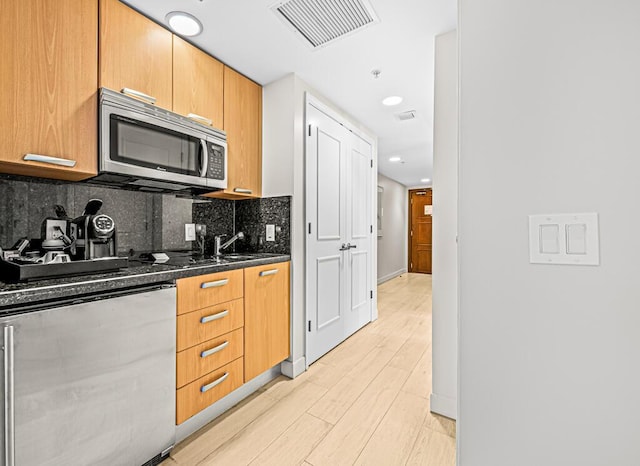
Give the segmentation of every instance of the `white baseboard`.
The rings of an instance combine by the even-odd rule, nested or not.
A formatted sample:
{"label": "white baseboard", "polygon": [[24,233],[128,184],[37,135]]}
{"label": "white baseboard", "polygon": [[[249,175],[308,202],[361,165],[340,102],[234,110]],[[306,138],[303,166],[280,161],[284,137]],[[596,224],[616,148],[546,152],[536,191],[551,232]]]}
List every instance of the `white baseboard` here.
{"label": "white baseboard", "polygon": [[456,420],[457,416],[457,412],[456,399],[432,393],[430,396],[430,408],[431,412],[447,417],[451,419]]}
{"label": "white baseboard", "polygon": [[281,373],[286,376],[292,379],[300,375],[306,371],[306,361],[305,357],[301,357],[294,361],[290,361],[286,360],[281,363]]}
{"label": "white baseboard", "polygon": [[379,285],[396,277],[407,273],[407,270],[408,269],[404,268],[387,275],[386,275],[382,277],[378,278],[377,283]]}
{"label": "white baseboard", "polygon": [[176,444],[203,427],[214,419],[222,414],[256,391],[261,387],[280,375],[280,366],[275,366],[262,374],[246,383],[239,388],[178,426],[176,426]]}

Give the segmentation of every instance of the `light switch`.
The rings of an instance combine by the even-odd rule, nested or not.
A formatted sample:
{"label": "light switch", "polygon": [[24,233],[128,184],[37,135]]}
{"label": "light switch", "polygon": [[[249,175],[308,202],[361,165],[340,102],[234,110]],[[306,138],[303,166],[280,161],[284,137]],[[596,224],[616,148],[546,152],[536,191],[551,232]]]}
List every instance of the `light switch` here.
{"label": "light switch", "polygon": [[534,215],[529,216],[529,245],[530,263],[549,264],[584,265],[599,265],[599,238],[598,213],[584,213],[582,214],[556,214]]}
{"label": "light switch", "polygon": [[266,241],[275,241],[275,225],[271,224],[267,224],[266,227]]}
{"label": "light switch", "polygon": [[566,227],[566,250],[567,254],[581,254],[583,255],[587,253],[586,236],[587,228],[585,224],[568,224]]}
{"label": "light switch", "polygon": [[545,254],[559,254],[559,225],[555,224],[545,224],[539,226],[540,236],[540,253]]}
{"label": "light switch", "polygon": [[196,233],[195,224],[193,223],[189,223],[185,224],[185,241],[194,241],[196,238]]}

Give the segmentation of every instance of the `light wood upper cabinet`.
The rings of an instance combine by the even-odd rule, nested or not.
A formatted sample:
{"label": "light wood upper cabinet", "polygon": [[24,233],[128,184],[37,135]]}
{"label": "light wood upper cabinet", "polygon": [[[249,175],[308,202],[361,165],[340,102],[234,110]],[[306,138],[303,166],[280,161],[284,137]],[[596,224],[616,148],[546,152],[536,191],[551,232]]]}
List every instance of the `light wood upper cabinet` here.
{"label": "light wood upper cabinet", "polygon": [[209,196],[234,199],[250,197],[260,197],[262,185],[262,87],[235,71],[225,66],[224,73],[224,129],[227,133],[228,153],[228,186],[226,190],[213,193]]}
{"label": "light wood upper cabinet", "polygon": [[156,106],[168,109],[172,109],[172,54],[173,34],[117,0],[100,0],[100,85],[119,92],[124,88],[130,88],[156,98]]}
{"label": "light wood upper cabinet", "polygon": [[173,111],[186,116],[193,114],[211,120],[211,125],[216,128],[222,129],[224,123],[223,118],[223,91],[224,65],[212,57],[177,36],[174,36],[173,49]]}
{"label": "light wood upper cabinet", "polygon": [[[3,1],[0,17],[0,93],[0,172],[58,179],[79,180],[95,176],[97,168],[97,47],[98,25],[97,0],[31,0],[27,1]],[[47,163],[23,160],[27,153],[56,158]]]}
{"label": "light wood upper cabinet", "polygon": [[290,262],[279,263],[248,268],[244,270],[245,289],[244,293],[245,301],[245,381],[249,381],[288,357],[290,353]]}

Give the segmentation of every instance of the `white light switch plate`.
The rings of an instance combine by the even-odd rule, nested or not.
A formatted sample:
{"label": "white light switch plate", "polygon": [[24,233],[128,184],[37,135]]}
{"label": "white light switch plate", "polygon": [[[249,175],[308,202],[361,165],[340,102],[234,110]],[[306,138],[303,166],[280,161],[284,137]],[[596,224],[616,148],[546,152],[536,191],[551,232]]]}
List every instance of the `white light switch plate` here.
{"label": "white light switch plate", "polygon": [[266,227],[266,241],[275,241],[275,225],[271,224],[267,224]]}
{"label": "white light switch plate", "polygon": [[599,252],[598,213],[583,213],[581,214],[564,214],[530,215],[529,220],[530,263],[580,265],[599,265]]}
{"label": "white light switch plate", "polygon": [[194,241],[196,238],[196,233],[195,224],[191,223],[187,223],[186,225],[185,223],[185,241]]}

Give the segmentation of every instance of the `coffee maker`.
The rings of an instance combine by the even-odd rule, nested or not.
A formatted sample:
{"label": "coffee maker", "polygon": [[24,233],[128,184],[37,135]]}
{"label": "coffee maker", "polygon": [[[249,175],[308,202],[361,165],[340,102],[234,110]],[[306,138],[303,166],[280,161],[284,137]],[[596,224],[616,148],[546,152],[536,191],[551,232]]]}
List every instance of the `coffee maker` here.
{"label": "coffee maker", "polygon": [[92,199],[86,205],[82,215],[72,220],[70,224],[70,232],[74,242],[71,247],[71,255],[73,260],[89,260],[110,257],[115,257],[117,255],[115,223],[112,218],[104,214],[97,214],[103,203],[100,199]]}

